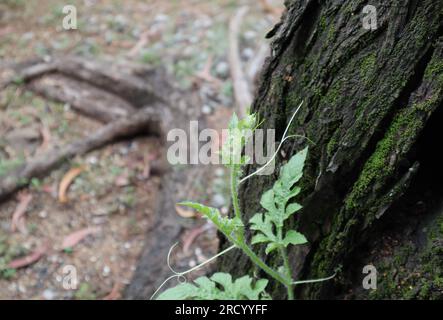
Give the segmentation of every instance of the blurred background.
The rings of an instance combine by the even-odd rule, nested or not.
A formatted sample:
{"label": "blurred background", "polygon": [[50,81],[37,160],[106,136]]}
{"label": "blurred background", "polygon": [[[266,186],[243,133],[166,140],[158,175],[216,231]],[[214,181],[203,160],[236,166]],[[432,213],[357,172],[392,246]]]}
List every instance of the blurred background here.
{"label": "blurred background", "polygon": [[[120,61],[162,70],[178,89],[197,97],[188,107],[211,128],[222,129],[238,105],[253,96],[260,70],[269,52],[269,44],[264,37],[280,19],[283,9],[283,0],[135,0],[117,1],[72,0],[68,2],[51,0],[0,0],[0,60],[3,66],[36,60],[48,61],[52,57],[77,56],[88,61],[105,60],[114,65]],[[148,231],[153,228],[156,212],[154,207],[162,177],[154,169],[160,146],[157,138],[143,136],[117,142],[81,156],[74,157],[44,176],[26,181],[27,187],[13,194],[0,203],[0,299],[119,299],[132,278]],[[4,181],[23,164],[55,147],[62,147],[98,130],[103,124],[80,114],[69,104],[44,97],[17,81],[0,91],[0,180]],[[192,213],[177,208],[176,216],[190,220],[181,236],[177,260],[178,267],[193,267],[218,250],[217,232]],[[183,186],[189,198],[203,200],[227,213],[229,203],[225,173],[222,168],[212,168],[209,173],[194,176],[192,182]],[[63,7],[69,3],[77,8],[77,30],[63,30]],[[249,91],[235,93],[238,73]],[[73,290],[66,287],[70,274],[78,278],[77,286]],[[74,274],[66,266],[75,267]],[[6,77],[6,67],[0,73]]]}

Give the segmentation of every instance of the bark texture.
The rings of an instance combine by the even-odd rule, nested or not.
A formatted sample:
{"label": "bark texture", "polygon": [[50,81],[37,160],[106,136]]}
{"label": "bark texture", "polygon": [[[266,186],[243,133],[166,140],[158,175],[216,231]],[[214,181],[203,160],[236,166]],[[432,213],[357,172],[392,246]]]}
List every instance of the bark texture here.
{"label": "bark texture", "polygon": [[[295,287],[299,298],[443,298],[443,213],[440,198],[442,170],[436,138],[442,136],[443,104],[443,1],[428,0],[370,1],[377,9],[378,26],[376,30],[365,30],[362,25],[363,7],[370,3],[362,0],[334,1],[299,0],[286,2],[287,11],[282,20],[268,35],[273,37],[272,54],[262,75],[262,81],[252,109],[265,119],[262,128],[276,128],[280,137],[290,117],[300,102],[304,100],[304,106],[298,114],[290,132],[304,135],[313,141],[301,185],[304,194],[298,199],[305,207],[291,223],[307,236],[310,245],[294,249],[290,255],[297,279],[321,278],[337,272],[336,278],[331,281]],[[271,186],[276,176],[251,178],[239,191],[245,222],[260,209],[258,198]],[[221,261],[222,270],[236,273],[252,267],[246,258],[236,252]],[[362,290],[363,266],[371,262],[378,269],[378,290]],[[287,158],[308,143],[301,139],[284,145]],[[271,290],[275,298],[284,298],[285,292],[275,285]],[[277,266],[282,263],[270,255],[269,262]],[[280,157],[280,164],[286,160]]]}

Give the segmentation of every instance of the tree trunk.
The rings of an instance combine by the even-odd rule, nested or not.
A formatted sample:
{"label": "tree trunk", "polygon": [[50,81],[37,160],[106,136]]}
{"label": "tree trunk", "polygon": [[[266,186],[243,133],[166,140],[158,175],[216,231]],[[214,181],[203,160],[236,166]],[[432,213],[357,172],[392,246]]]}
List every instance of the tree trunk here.
{"label": "tree trunk", "polygon": [[[276,128],[276,136],[280,137],[296,107],[304,100],[304,105],[297,115],[290,132],[304,135],[316,143],[311,145],[301,184],[303,192],[299,200],[305,207],[291,224],[307,236],[310,245],[294,248],[290,254],[296,280],[320,278],[338,273],[332,281],[296,286],[297,298],[443,298],[443,169],[436,139],[443,135],[443,2],[432,0],[371,1],[377,10],[378,25],[376,30],[365,30],[362,23],[365,0],[331,1],[309,0],[286,1],[287,13],[269,35],[273,36],[272,55],[268,60],[253,108],[264,121],[262,128]],[[262,193],[272,186],[277,175],[266,177],[255,177],[247,181],[240,190],[241,205],[245,221],[261,208],[258,202]],[[252,267],[247,258],[236,252],[222,259],[221,268],[237,275]],[[366,290],[362,287],[363,267],[372,263],[378,270],[377,290]],[[300,139],[285,143],[284,151],[288,157],[306,145],[307,140]],[[285,290],[275,284],[270,290],[274,298],[285,298]],[[268,262],[277,266],[282,263],[270,255]],[[254,171],[254,166],[249,166],[246,173]]]}

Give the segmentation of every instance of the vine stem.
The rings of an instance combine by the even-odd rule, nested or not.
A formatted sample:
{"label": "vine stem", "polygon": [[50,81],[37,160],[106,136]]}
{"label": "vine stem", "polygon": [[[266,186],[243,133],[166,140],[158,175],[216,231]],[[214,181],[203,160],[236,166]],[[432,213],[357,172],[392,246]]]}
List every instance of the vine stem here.
{"label": "vine stem", "polygon": [[231,169],[230,179],[231,187],[231,194],[233,205],[233,207],[236,218],[241,219],[240,212],[238,196],[237,192],[238,184],[237,182],[238,178],[238,171],[236,165],[234,165]]}
{"label": "vine stem", "polygon": [[170,248],[167,259],[167,263],[169,268],[173,274],[173,275],[167,278],[152,295],[150,299],[152,300],[167,282],[172,279],[177,278],[184,277],[185,275],[197,270],[207,264],[211,262],[219,257],[236,248],[236,245],[232,245],[216,255],[196,266],[192,268],[182,272],[178,272],[173,269],[170,264],[170,256],[172,252],[172,251],[177,244],[177,243]]}
{"label": "vine stem", "polygon": [[[234,165],[231,169],[230,175],[231,181],[230,180],[231,186],[231,193],[232,203],[234,211],[235,217],[239,220],[237,221],[242,221],[241,218],[240,208],[239,204],[238,193],[238,170],[236,165]],[[242,231],[238,233],[238,235],[240,242],[244,242],[244,234],[243,229],[242,227]]]}
{"label": "vine stem", "polygon": [[[250,260],[264,271],[270,276],[287,287],[292,286],[292,278],[286,279],[279,273],[271,268],[246,244],[244,240],[244,235],[242,231],[238,239],[234,239],[231,235],[225,234],[225,236],[248,256]],[[238,185],[238,171],[235,166],[231,168],[231,191],[232,203],[234,211],[234,216],[241,220],[241,216],[239,203],[237,191]]]}
{"label": "vine stem", "polygon": [[229,237],[230,240],[249,257],[251,261],[259,267],[266,273],[277,281],[281,283],[285,286],[287,287],[292,286],[292,280],[288,279],[287,279],[281,275],[281,274],[270,267],[249,247],[246,243],[237,241],[231,237]]}
{"label": "vine stem", "polygon": [[[244,235],[243,231],[237,234],[238,239],[234,239],[231,235],[225,234],[225,236],[248,256],[250,260],[270,276],[282,284],[287,288],[289,300],[294,300],[294,295],[292,274],[287,254],[285,248],[279,248],[284,262],[285,276],[281,275],[278,271],[276,271],[266,264],[247,244],[244,239]],[[262,171],[273,161],[284,142],[288,139],[299,135],[287,136],[289,128],[296,115],[304,103],[302,101],[289,121],[277,150],[269,161],[262,167],[255,172],[244,178],[239,181],[238,176],[238,167],[234,164],[230,169],[230,181],[232,204],[235,217],[241,222],[241,215],[238,196],[238,185]]]}
{"label": "vine stem", "polygon": [[267,166],[273,162],[280,149],[285,141],[290,138],[297,137],[302,137],[313,143],[313,141],[312,141],[306,137],[298,135],[293,135],[287,136],[288,131],[296,115],[302,106],[304,102],[302,101],[293,114],[283,134],[282,139],[276,150],[270,160],[263,166],[251,174],[247,176],[240,180],[238,184],[240,184],[244,182],[253,176],[264,170]]}
{"label": "vine stem", "polygon": [[[286,276],[290,279],[292,279],[292,275],[291,268],[289,263],[289,259],[286,250],[286,248],[282,247],[280,247],[280,252],[283,259],[285,272],[286,272]],[[291,283],[286,286],[287,288],[288,296],[288,300],[294,300],[294,290],[293,283]]]}

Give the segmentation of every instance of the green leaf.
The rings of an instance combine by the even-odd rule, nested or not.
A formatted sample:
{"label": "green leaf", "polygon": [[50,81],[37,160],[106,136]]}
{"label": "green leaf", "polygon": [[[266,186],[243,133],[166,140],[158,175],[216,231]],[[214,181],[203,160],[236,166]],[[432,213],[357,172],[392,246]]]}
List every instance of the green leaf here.
{"label": "green leaf", "polygon": [[228,129],[234,129],[238,128],[239,124],[239,120],[237,114],[234,112],[230,120],[228,125]]}
{"label": "green leaf", "polygon": [[268,244],[265,250],[265,253],[268,254],[275,250],[279,248],[280,244],[276,242],[272,242]]}
{"label": "green leaf", "polygon": [[251,244],[268,243],[265,252],[268,254],[280,247],[285,247],[291,244],[296,245],[306,243],[306,238],[301,234],[293,230],[288,232],[284,238],[282,238],[285,221],[302,208],[301,204],[295,203],[287,204],[290,200],[301,192],[300,187],[294,185],[302,178],[304,164],[307,154],[308,148],[305,148],[290,159],[287,164],[282,167],[279,178],[274,184],[272,188],[263,194],[260,201],[261,206],[266,210],[265,215],[258,213],[250,219],[251,229],[258,232],[252,236]]}
{"label": "green leaf", "polygon": [[198,291],[198,288],[191,284],[185,283],[169,289],[164,292],[158,296],[157,300],[185,300],[196,296]]}
{"label": "green leaf", "polygon": [[276,241],[277,239],[273,232],[273,227],[269,216],[265,215],[259,213],[259,214],[254,215],[250,220],[251,226],[251,230],[260,231],[262,236],[267,238],[268,241]]}
{"label": "green leaf", "polygon": [[244,276],[233,282],[231,275],[226,273],[215,273],[210,279],[206,277],[201,277],[195,280],[194,284],[184,283],[167,290],[158,296],[157,300],[187,300],[191,299],[200,300],[243,300],[247,299],[252,300],[257,300],[266,298],[267,296],[264,290],[268,284],[268,280],[264,279],[257,280],[254,286],[252,277]]}
{"label": "green leaf", "polygon": [[268,237],[263,234],[257,234],[252,237],[251,242],[252,244],[256,244],[261,243],[268,242],[271,240]]}
{"label": "green leaf", "polygon": [[262,207],[271,212],[275,211],[277,210],[276,205],[274,201],[274,193],[273,189],[271,189],[267,191],[262,195],[260,203]]}
{"label": "green leaf", "polygon": [[219,273],[215,273],[211,278],[213,281],[223,286],[226,292],[227,291],[232,291],[233,289],[233,285],[232,278],[231,274],[218,272]]}
{"label": "green leaf", "polygon": [[291,230],[287,232],[285,238],[283,239],[283,243],[286,248],[289,244],[296,245],[304,244],[308,242],[304,235],[294,230]]}
{"label": "green leaf", "polygon": [[296,212],[297,212],[303,207],[300,204],[296,203],[292,203],[287,206],[285,213],[285,219],[289,218],[292,215]]}
{"label": "green leaf", "polygon": [[303,170],[306,157],[308,152],[308,147],[299,152],[289,160],[287,164],[283,166],[281,170],[280,179],[285,187],[289,189],[297,182],[300,180],[303,174]]}
{"label": "green leaf", "polygon": [[208,278],[205,276],[197,278],[194,282],[199,285],[199,290],[205,291],[209,293],[210,292],[214,291],[216,288],[216,284]]}
{"label": "green leaf", "polygon": [[249,160],[249,158],[242,155],[242,151],[248,140],[251,138],[254,127],[256,120],[255,114],[247,115],[243,120],[239,120],[236,114],[234,113],[229,123],[226,138],[221,150],[222,162],[228,166],[232,168],[246,164]]}
{"label": "green leaf", "polygon": [[240,220],[236,218],[231,219],[222,216],[218,209],[206,206],[202,204],[193,202],[182,202],[177,205],[186,206],[195,209],[206,217],[212,222],[213,222],[220,231],[226,235],[231,236],[233,232],[235,232],[243,228],[243,224]]}

